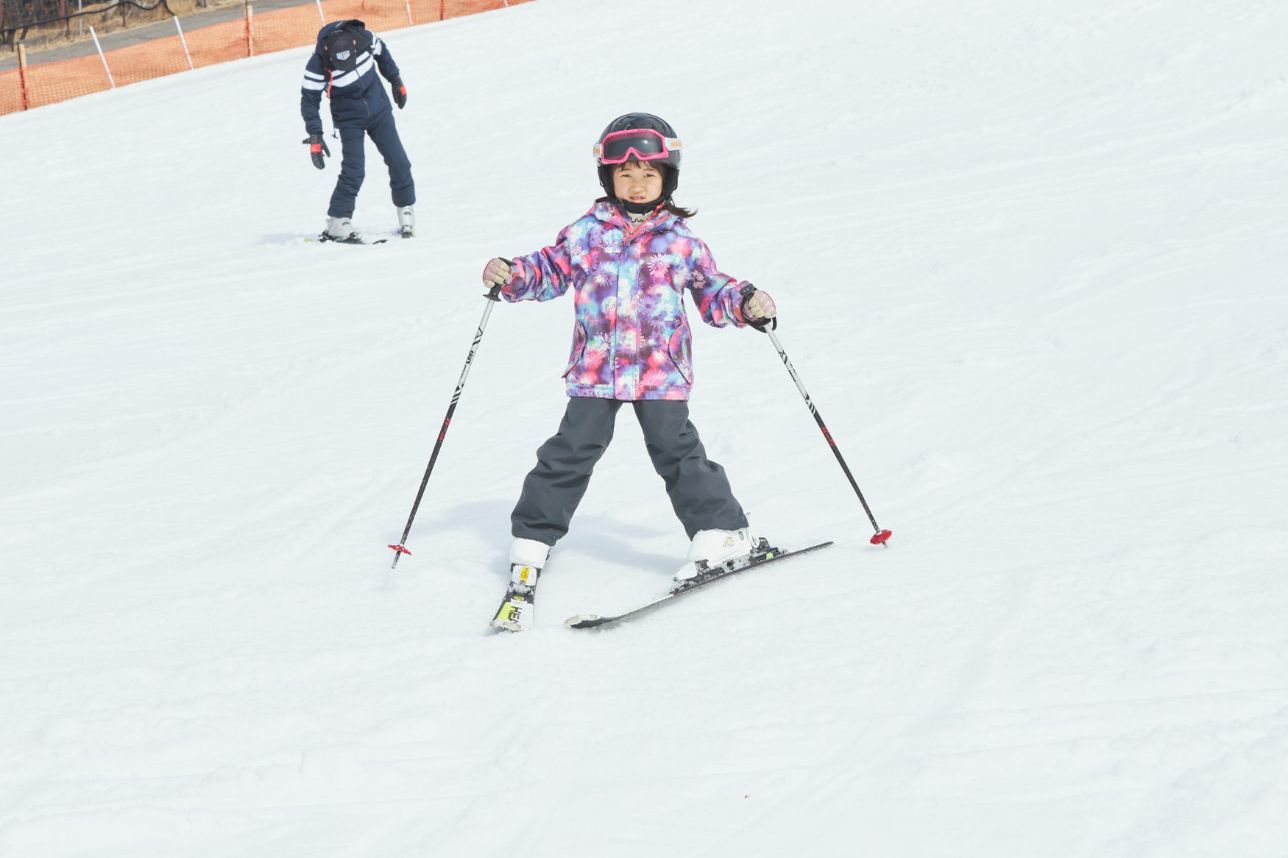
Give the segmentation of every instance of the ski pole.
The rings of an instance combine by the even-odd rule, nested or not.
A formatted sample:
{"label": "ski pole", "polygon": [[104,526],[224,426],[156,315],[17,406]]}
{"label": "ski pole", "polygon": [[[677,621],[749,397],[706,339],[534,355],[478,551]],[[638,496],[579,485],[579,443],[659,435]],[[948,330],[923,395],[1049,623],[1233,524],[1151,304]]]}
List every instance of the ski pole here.
{"label": "ski pole", "polygon": [[400,541],[387,546],[396,553],[390,569],[395,568],[402,554],[412,554],[405,546],[410,531],[458,402],[462,392],[474,358],[495,304],[499,302],[500,286],[494,286],[485,297],[488,302],[473,340],[462,371],[448,408],[425,472],[414,501]]}
{"label": "ski pole", "polygon": [[758,329],[767,334],[814,418],[858,498],[874,529],[874,534],[869,540],[871,544],[888,547],[887,542],[892,534],[890,530],[880,528],[876,521],[870,508],[849,468],[817,409],[806,390],[780,342],[769,325],[758,325]]}

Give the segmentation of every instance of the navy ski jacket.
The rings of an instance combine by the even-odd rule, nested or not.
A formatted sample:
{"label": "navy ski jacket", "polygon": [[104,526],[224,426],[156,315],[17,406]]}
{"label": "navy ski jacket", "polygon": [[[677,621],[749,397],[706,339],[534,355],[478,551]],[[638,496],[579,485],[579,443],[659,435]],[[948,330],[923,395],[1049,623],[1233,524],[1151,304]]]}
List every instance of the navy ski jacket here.
{"label": "navy ski jacket", "polygon": [[[391,82],[400,77],[399,69],[382,41],[367,29],[359,19],[328,23],[319,31],[314,52],[307,63],[301,88],[301,111],[308,134],[323,134],[319,108],[323,91],[329,91],[333,123],[337,127],[367,127],[374,118],[392,109],[390,100],[374,70]],[[343,27],[360,31],[356,68],[350,71],[336,72],[327,66],[324,44],[328,36]]]}

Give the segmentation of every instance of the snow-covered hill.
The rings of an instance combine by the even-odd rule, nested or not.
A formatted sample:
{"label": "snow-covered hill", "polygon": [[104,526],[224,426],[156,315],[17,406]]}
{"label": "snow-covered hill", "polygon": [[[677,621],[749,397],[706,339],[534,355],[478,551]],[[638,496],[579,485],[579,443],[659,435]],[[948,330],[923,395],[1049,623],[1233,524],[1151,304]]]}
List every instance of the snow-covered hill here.
{"label": "snow-covered hill", "polygon": [[[313,245],[336,171],[308,165],[296,105],[303,52],[265,55],[0,119],[0,283],[0,856],[854,856],[1288,856],[1288,315],[1285,172],[1288,167],[1288,5],[1271,0],[905,3],[543,0],[511,9],[387,34],[411,91],[399,121],[419,182],[420,236],[370,249]],[[401,564],[387,567],[483,308],[477,275],[487,257],[528,252],[550,241],[598,193],[588,149],[609,118],[635,109],[665,115],[687,141],[680,194],[724,270],[769,289],[782,311],[779,335],[893,543],[872,549],[868,522],[766,338],[750,330],[697,330],[694,419],[759,530],[786,546],[831,537],[838,546],[694,595],[639,623],[592,634],[563,629],[566,615],[620,607],[664,587],[686,544],[628,415],[546,573],[532,634],[483,634],[505,582],[509,511],[536,449],[559,420],[572,304],[499,306],[493,316]],[[373,234],[395,226],[379,161],[371,163],[356,220]]]}

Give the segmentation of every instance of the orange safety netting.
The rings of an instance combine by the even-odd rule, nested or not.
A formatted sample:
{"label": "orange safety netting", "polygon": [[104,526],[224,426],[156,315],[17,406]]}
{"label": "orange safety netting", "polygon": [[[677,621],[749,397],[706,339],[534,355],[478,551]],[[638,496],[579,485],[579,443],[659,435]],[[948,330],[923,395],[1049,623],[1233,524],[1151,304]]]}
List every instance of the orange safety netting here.
{"label": "orange safety netting", "polygon": [[0,115],[53,103],[123,85],[199,67],[295,47],[312,45],[323,22],[357,18],[365,22],[368,29],[378,32],[514,5],[527,0],[320,0],[294,7],[255,14],[252,4],[243,18],[186,31],[139,44],[85,57],[47,63],[29,64],[25,68],[0,73]]}

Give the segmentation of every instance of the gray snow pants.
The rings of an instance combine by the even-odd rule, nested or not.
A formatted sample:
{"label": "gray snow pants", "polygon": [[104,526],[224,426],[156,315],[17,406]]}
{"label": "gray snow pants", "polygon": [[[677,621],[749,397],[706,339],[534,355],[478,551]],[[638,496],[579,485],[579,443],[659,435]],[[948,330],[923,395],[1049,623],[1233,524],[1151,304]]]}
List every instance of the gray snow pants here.
{"label": "gray snow pants", "polygon": [[[512,514],[512,535],[553,545],[567,533],[572,517],[587,488],[592,471],[613,438],[615,418],[624,401],[571,396],[557,433],[539,448],[537,465],[525,478],[520,498]],[[643,432],[646,448],[657,473],[663,478],[673,509],[689,537],[704,529],[738,529],[748,526],[746,515],[734,496],[722,466],[708,459],[693,423],[689,420],[687,402],[680,400],[648,400],[631,402]]]}

